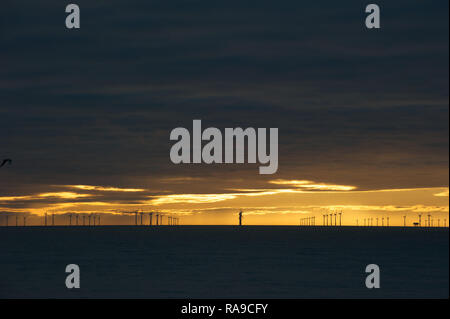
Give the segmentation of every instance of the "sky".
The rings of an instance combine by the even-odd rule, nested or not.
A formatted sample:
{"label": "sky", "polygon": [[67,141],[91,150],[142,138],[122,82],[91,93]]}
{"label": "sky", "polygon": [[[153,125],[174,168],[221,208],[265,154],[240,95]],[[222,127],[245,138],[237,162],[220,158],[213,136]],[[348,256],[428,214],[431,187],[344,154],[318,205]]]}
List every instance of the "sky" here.
{"label": "sky", "polygon": [[[296,225],[304,218],[316,216],[316,224],[322,224],[324,214],[343,211],[342,224],[361,225],[370,218],[396,225],[418,221],[418,215],[432,215],[434,225],[448,223],[449,183],[448,1],[375,1],[381,7],[381,29],[365,29],[365,1],[180,1],[152,1],[122,0],[76,1],[81,10],[81,29],[65,29],[65,4],[55,0],[31,1],[6,0],[0,6],[0,158],[11,158],[13,162],[0,168],[0,224],[4,225],[6,216],[28,218],[27,224],[41,225],[45,212],[57,214],[57,224],[68,223],[68,214],[100,214],[104,224],[134,224],[133,210],[158,211],[166,216],[179,216],[181,224],[236,224],[238,211],[243,210],[245,225]],[[258,164],[175,164],[170,161],[170,131],[178,126],[192,130],[193,119],[201,119],[203,127],[279,128],[279,168],[274,175],[258,175]]]}

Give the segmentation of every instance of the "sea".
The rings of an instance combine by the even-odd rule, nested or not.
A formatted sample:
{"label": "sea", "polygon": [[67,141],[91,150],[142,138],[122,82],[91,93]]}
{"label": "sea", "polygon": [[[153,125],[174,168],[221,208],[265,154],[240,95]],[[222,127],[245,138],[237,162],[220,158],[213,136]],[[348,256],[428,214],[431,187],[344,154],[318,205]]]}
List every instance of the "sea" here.
{"label": "sea", "polygon": [[[449,228],[377,227],[270,226],[98,226],[13,227],[0,227],[0,298],[148,298],[157,299],[186,298],[269,299],[340,298],[449,298]],[[66,285],[66,266],[75,263],[79,268],[80,287],[68,289]],[[368,288],[366,266],[376,264],[379,269],[379,288]]]}

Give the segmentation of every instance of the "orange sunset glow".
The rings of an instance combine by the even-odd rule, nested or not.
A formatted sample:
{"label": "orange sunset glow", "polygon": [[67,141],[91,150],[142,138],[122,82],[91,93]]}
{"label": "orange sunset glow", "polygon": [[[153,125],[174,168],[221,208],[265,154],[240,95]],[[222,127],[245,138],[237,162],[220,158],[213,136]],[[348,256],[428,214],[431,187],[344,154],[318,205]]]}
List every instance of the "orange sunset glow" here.
{"label": "orange sunset glow", "polygon": [[[248,189],[228,188],[216,193],[178,193],[166,191],[156,195],[150,190],[141,188],[124,188],[109,186],[79,185],[55,185],[61,189],[77,189],[77,192],[71,191],[49,192],[18,196],[0,196],[0,209],[28,215],[29,224],[42,225],[42,217],[46,212],[61,216],[57,219],[62,226],[68,222],[67,214],[102,214],[102,225],[133,224],[134,220],[132,216],[133,211],[148,212],[155,211],[167,216],[179,217],[183,225],[236,225],[238,211],[244,211],[245,225],[298,225],[301,218],[315,217],[317,226],[324,223],[324,215],[342,212],[342,225],[364,225],[371,218],[378,221],[380,227],[383,220],[389,217],[391,226],[403,226],[406,218],[407,226],[413,226],[421,214],[424,221],[431,214],[433,226],[448,226],[449,207],[448,202],[448,187],[391,189],[359,190],[357,186],[332,184],[303,180],[270,180],[267,184],[268,188]],[[188,190],[194,182],[190,179],[186,179],[180,184]],[[30,207],[24,208],[13,208],[17,202]],[[113,196],[121,193],[131,193],[130,197]]]}

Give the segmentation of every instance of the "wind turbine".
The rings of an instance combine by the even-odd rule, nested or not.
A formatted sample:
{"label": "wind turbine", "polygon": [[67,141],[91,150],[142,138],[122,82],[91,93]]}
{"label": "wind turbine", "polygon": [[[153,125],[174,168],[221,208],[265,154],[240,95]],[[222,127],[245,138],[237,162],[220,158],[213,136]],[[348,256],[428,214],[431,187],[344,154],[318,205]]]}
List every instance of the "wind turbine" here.
{"label": "wind turbine", "polygon": [[421,219],[422,215],[421,214],[417,215],[419,216],[419,225],[421,228]]}
{"label": "wind turbine", "polygon": [[69,213],[69,224],[71,227],[72,223],[72,215],[73,214]]}
{"label": "wind turbine", "polygon": [[406,216],[407,215],[403,216],[404,222],[404,227],[406,227]]}
{"label": "wind turbine", "polygon": [[149,215],[149,226],[152,226],[152,222],[153,212],[150,212]]}
{"label": "wind turbine", "polygon": [[138,223],[138,216],[137,218],[138,214],[138,211],[133,212],[135,215],[135,224],[137,227]]}
{"label": "wind turbine", "polygon": [[342,215],[342,211],[340,212],[339,213],[339,226],[342,226],[341,219]]}

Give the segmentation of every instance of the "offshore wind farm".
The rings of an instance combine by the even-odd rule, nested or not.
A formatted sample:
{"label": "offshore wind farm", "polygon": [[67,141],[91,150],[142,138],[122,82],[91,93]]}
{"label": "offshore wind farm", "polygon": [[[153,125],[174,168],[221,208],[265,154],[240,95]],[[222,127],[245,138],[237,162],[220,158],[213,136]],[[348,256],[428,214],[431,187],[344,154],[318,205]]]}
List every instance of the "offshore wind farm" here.
{"label": "offshore wind farm", "polygon": [[[138,0],[82,1],[64,6],[59,0],[33,1],[7,1],[0,13],[0,38],[2,46],[0,85],[0,298],[425,298],[449,298],[449,1],[382,0],[369,4],[362,1],[258,1],[257,5],[248,1],[144,1]],[[66,281],[67,269],[81,272],[81,287]]]}

